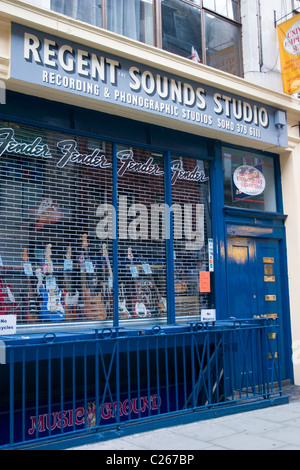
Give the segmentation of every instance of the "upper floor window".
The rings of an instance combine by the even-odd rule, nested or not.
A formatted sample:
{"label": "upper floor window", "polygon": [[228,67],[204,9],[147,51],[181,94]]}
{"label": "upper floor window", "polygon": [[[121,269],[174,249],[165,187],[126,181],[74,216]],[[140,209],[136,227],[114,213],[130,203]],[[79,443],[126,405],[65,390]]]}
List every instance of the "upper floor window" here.
{"label": "upper floor window", "polygon": [[[240,25],[236,20],[239,18],[237,1],[229,0],[203,0],[203,5],[201,8],[201,0],[194,0],[193,4],[184,0],[160,0],[161,10],[161,28],[162,48],[168,51],[232,74],[242,76],[240,34]],[[205,9],[209,6],[209,10]]]}
{"label": "upper floor window", "polygon": [[173,53],[213,67],[235,75],[242,76],[241,39],[241,30],[239,4],[239,0],[30,0],[30,2],[49,8],[58,12],[144,43],[158,47]]}

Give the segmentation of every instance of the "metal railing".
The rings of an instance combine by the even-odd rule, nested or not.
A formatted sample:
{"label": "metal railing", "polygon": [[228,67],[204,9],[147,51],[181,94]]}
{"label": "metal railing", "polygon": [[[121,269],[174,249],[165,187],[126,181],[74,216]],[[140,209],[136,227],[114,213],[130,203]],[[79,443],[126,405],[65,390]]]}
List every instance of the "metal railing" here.
{"label": "metal railing", "polygon": [[41,442],[111,429],[119,429],[124,426],[216,408],[234,406],[240,402],[265,400],[282,393],[278,352],[278,326],[276,318],[261,318],[250,320],[237,320],[213,324],[195,323],[170,328],[157,326],[143,330],[137,329],[106,328],[75,335],[46,334],[39,343],[33,340],[13,341],[6,346],[6,364],[0,366],[1,386],[0,431],[0,448],[8,448]]}

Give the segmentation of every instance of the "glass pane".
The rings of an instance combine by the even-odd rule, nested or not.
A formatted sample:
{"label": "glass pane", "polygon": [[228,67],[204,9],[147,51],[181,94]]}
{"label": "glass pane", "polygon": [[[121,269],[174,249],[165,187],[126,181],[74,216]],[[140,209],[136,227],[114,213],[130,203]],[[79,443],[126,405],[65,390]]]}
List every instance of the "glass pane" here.
{"label": "glass pane", "polygon": [[102,27],[102,0],[51,0],[51,9],[71,17],[85,22],[91,24]]}
{"label": "glass pane", "polygon": [[203,7],[211,10],[215,10],[215,0],[203,0]]}
{"label": "glass pane", "polygon": [[97,320],[107,320],[111,318],[112,312],[110,273],[103,251],[103,243],[107,243],[107,251],[112,254],[112,238],[102,222],[105,208],[112,205],[112,145],[103,141],[1,122],[1,138],[11,143],[3,154],[0,166],[0,216],[1,230],[0,253],[1,274],[0,287],[0,313],[17,313],[19,323],[40,323]]}
{"label": "glass pane", "polygon": [[276,212],[276,200],[273,158],[260,155],[250,152],[223,147],[223,175],[224,183],[225,205],[234,207],[238,207],[272,212]]}
{"label": "glass pane", "polygon": [[163,49],[187,58],[191,58],[195,56],[201,62],[202,49],[201,30],[201,11],[198,9],[179,0],[162,0],[162,45]]}
{"label": "glass pane", "polygon": [[121,35],[152,45],[154,44],[154,32],[153,9],[153,0],[110,0],[107,4],[107,28],[112,31]]}
{"label": "glass pane", "polygon": [[239,26],[234,25],[211,14],[205,13],[205,32],[206,54],[206,63],[210,66],[224,71],[234,75],[242,76],[241,65],[240,40],[240,30]]}
{"label": "glass pane", "polygon": [[[230,5],[229,6],[229,17],[235,20],[236,21],[240,21],[239,13],[239,9],[238,0],[228,0]],[[231,14],[231,10],[232,12],[232,17]]]}
{"label": "glass pane", "polygon": [[228,16],[227,5],[227,0],[216,0],[215,5],[215,11],[221,15],[226,16]]}
{"label": "glass pane", "polygon": [[202,309],[210,309],[214,307],[213,268],[212,260],[209,256],[209,247],[212,243],[212,235],[210,203],[209,164],[205,161],[173,155],[172,160],[172,202],[173,218],[175,293],[175,306],[176,316],[200,315]]}
{"label": "glass pane", "polygon": [[158,152],[153,152],[143,149],[118,146],[117,156],[118,160],[118,207],[119,213],[118,224],[119,296],[119,319],[140,319],[160,317],[166,317],[167,313],[166,296],[166,274],[165,235],[166,231],[164,221],[165,206],[164,201],[164,167],[162,154]]}
{"label": "glass pane", "polygon": [[203,0],[203,7],[213,11],[215,11],[219,14],[239,22],[238,0]]}

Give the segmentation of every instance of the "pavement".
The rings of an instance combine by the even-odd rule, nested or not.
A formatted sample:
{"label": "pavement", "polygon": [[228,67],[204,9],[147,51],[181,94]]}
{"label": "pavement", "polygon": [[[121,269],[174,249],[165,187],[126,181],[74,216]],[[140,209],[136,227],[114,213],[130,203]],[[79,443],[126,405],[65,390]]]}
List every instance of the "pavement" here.
{"label": "pavement", "polygon": [[134,455],[138,455],[139,451],[147,451],[154,452],[159,450],[164,451],[170,450],[178,452],[205,450],[300,450],[300,386],[290,385],[283,388],[283,394],[289,397],[289,403],[250,411],[203,420],[187,424],[183,424],[115,438],[69,448],[68,450],[99,450],[108,452],[113,451],[114,460],[119,457],[115,451],[132,451]]}

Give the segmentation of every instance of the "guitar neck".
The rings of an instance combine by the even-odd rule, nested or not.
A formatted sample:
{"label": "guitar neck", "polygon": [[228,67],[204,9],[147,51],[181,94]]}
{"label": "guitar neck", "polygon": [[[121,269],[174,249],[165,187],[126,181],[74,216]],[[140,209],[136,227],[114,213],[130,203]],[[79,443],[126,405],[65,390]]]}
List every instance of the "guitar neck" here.
{"label": "guitar neck", "polygon": [[84,254],[82,254],[83,258],[81,262],[81,280],[83,285],[86,285],[86,274],[85,263],[84,265],[85,261]]}
{"label": "guitar neck", "polygon": [[112,277],[113,277],[113,273],[111,267],[111,265],[107,254],[106,256],[105,256],[108,269],[109,273],[109,276]]}

